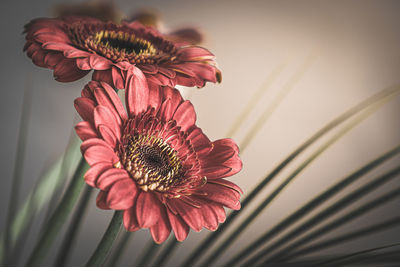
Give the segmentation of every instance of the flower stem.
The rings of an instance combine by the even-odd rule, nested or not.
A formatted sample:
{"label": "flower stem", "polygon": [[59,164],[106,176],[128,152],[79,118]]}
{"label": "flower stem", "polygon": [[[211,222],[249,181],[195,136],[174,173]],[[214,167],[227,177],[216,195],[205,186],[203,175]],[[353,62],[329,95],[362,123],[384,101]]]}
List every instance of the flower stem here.
{"label": "flower stem", "polygon": [[84,183],[84,179],[82,178],[88,167],[85,160],[82,158],[79,163],[74,175],[60,203],[48,222],[46,227],[46,231],[42,235],[39,241],[33,251],[28,261],[28,266],[41,266],[41,262],[45,259],[46,253],[51,246],[59,231],[65,222],[70,212],[74,206],[78,198]]}
{"label": "flower stem", "polygon": [[69,225],[68,229],[66,233],[58,255],[54,266],[62,267],[66,265],[68,260],[68,256],[70,255],[71,249],[75,241],[80,228],[82,222],[85,216],[87,208],[88,208],[89,200],[93,192],[93,187],[85,186],[84,190],[80,198],[76,209],[73,214],[73,217]]}
{"label": "flower stem", "polygon": [[138,264],[134,264],[133,266],[137,266],[139,267],[143,266],[147,266],[149,262],[160,247],[161,246],[157,244],[151,239],[146,247],[144,252],[138,261],[137,260]]}
{"label": "flower stem", "polygon": [[109,253],[114,242],[122,225],[123,211],[115,211],[115,212],[109,225],[98,246],[86,265],[86,267],[93,267],[102,266],[108,254]]}
{"label": "flower stem", "polygon": [[135,232],[128,232],[124,231],[122,234],[122,236],[118,241],[113,253],[112,254],[107,264],[108,264],[109,267],[118,266],[119,261],[121,260],[121,256],[122,256],[125,250],[128,245],[129,241],[133,238]]}

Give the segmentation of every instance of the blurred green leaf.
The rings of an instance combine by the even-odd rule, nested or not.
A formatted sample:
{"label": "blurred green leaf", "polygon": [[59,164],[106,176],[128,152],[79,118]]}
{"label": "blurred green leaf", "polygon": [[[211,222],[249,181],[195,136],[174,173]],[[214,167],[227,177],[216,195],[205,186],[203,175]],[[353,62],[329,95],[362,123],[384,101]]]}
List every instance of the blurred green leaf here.
{"label": "blurred green leaf", "polygon": [[227,263],[223,266],[229,266],[234,263],[240,262],[245,257],[249,255],[256,250],[256,249],[270,240],[288,227],[294,224],[306,215],[338,193],[340,192],[372,170],[393,157],[400,153],[400,145],[380,156],[349,175],[312,199],[287,217],[286,218],[263,234],[244,249],[239,252]]}
{"label": "blurred green leaf", "polygon": [[[377,177],[367,184],[354,191],[320,212],[288,233],[260,252],[251,260],[246,262],[246,264],[255,262],[254,260],[264,257],[281,246],[286,244],[290,241],[306,231],[322,222],[324,220],[334,215],[339,211],[347,207],[353,203],[358,199],[375,190],[380,186],[394,178],[400,173],[400,166],[392,170]],[[275,260],[296,248],[307,243],[316,238],[341,225],[354,219],[388,201],[395,197],[400,197],[400,188],[398,188],[385,194],[381,197],[369,202],[337,219],[325,226],[303,237],[279,252],[270,259]]]}

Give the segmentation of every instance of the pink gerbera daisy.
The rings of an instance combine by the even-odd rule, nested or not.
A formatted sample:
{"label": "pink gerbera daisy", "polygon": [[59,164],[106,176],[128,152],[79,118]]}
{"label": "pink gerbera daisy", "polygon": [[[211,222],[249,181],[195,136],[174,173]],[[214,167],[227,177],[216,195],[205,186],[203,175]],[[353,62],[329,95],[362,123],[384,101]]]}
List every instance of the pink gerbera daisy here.
{"label": "pink gerbera daisy", "polygon": [[203,87],[207,81],[212,82],[220,82],[221,78],[220,71],[216,68],[213,54],[204,48],[180,42],[173,41],[173,36],[169,38],[150,26],[143,26],[139,21],[129,22],[123,21],[120,25],[112,22],[103,22],[97,19],[88,17],[69,16],[61,18],[41,18],[33,20],[25,26],[26,42],[24,49],[35,64],[41,67],[53,69],[56,80],[63,82],[75,81],[86,75],[89,71],[94,70],[92,79],[98,81],[104,81],[119,89],[125,88],[129,76],[133,73],[133,69],[138,68],[144,73],[149,83],[172,87],[178,85]]}
{"label": "pink gerbera daisy", "polygon": [[155,242],[162,243],[167,239],[172,228],[178,241],[185,240],[190,228],[199,231],[204,227],[214,231],[219,224],[225,220],[224,206],[236,210],[240,209],[240,197],[241,189],[233,183],[223,179],[240,171],[243,165],[238,155],[238,147],[232,139],[223,139],[211,142],[195,124],[196,116],[193,106],[189,101],[184,101],[176,89],[168,87],[162,88],[153,84],[149,89],[143,79],[138,78],[141,74],[139,70],[130,80],[125,96],[126,111],[118,96],[108,84],[92,81],[83,89],[82,97],[75,99],[75,106],[84,121],[77,124],[76,132],[83,141],[81,150],[86,160],[91,167],[85,175],[86,184],[100,189],[97,199],[97,207],[104,209],[124,210],[123,222],[127,231],[135,231],[141,228],[149,228]]}

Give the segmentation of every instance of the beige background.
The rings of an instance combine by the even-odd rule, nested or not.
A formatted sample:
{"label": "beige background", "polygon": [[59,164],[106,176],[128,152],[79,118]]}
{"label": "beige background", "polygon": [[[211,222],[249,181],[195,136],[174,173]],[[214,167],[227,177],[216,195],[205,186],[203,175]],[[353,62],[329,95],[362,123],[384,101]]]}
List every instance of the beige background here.
{"label": "beige background", "polygon": [[[212,140],[227,137],[230,128],[247,103],[279,65],[284,65],[233,138],[240,144],[268,105],[274,101],[297,72],[303,72],[276,109],[241,154],[244,164],[242,172],[231,178],[247,193],[263,177],[301,143],[329,121],[362,100],[386,87],[400,83],[400,43],[399,18],[400,5],[398,1],[195,1],[134,1],[121,0],[115,2],[121,10],[132,11],[143,6],[159,10],[168,29],[189,25],[199,26],[206,34],[206,46],[214,52],[223,75],[223,83],[218,85],[209,84],[204,89],[185,89],[185,95],[194,103],[198,116],[198,124]],[[28,84],[34,93],[29,126],[26,159],[23,174],[24,181],[21,199],[28,193],[46,164],[63,152],[77,115],[72,103],[88,79],[64,85],[53,80],[50,71],[36,67],[21,51],[24,43],[22,26],[34,17],[49,16],[52,5],[63,1],[16,1],[6,0],[1,2],[1,78],[3,95],[0,103],[1,143],[1,200],[0,205],[3,215],[8,204],[10,183],[14,162],[18,128],[24,87]],[[317,194],[347,174],[398,144],[400,140],[400,97],[396,97],[325,152],[296,178],[272,204],[237,240],[221,258],[227,258]],[[72,266],[85,262],[99,240],[113,212],[98,210],[93,199],[71,262]],[[318,255],[359,250],[400,241],[399,227],[320,252]],[[324,237],[333,236],[398,215],[400,201],[397,199]],[[132,240],[122,266],[131,266],[149,240],[148,230],[141,230]],[[209,233],[204,229],[201,233],[191,232],[187,240],[171,258],[169,265],[174,266]],[[261,193],[265,197],[300,163],[319,146],[321,141],[297,160]],[[353,208],[400,185],[398,177],[369,196],[354,203]],[[355,189],[380,173],[400,163],[399,156],[350,187]],[[37,235],[33,233],[27,246],[28,250]],[[4,229],[5,218],[2,214],[0,225]],[[339,200],[342,194],[332,200]]]}

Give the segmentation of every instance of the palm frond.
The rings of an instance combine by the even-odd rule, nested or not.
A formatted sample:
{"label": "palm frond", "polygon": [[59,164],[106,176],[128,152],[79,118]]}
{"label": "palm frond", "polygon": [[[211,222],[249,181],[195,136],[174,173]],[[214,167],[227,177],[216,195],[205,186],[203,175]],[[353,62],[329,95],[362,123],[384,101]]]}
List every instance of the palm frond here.
{"label": "palm frond", "polygon": [[[242,201],[241,212],[251,203],[262,189],[266,186],[290,163],[309,147],[337,126],[351,117],[365,109],[388,98],[390,98],[399,93],[400,87],[398,86],[393,86],[384,89],[356,105],[343,113],[328,123],[303,143],[290,154],[261,181],[250,192]],[[240,211],[233,211],[227,218],[225,222],[214,232],[208,235],[208,236],[188,257],[184,262],[183,266],[192,264],[196,260],[206,251],[207,251],[223,232],[234,222]],[[175,247],[169,248],[172,253]]]}
{"label": "palm frond", "polygon": [[360,168],[317,196],[298,209],[272,228],[263,234],[244,249],[242,250],[226,264],[223,266],[230,266],[241,261],[245,257],[249,255],[266,242],[284,230],[298,221],[306,215],[340,192],[372,170],[391,158],[400,153],[400,145],[385,153],[379,157]]}
{"label": "palm frond", "polygon": [[386,99],[373,105],[359,115],[349,123],[345,126],[337,133],[322,145],[309,157],[302,163],[269,195],[258,205],[244,221],[231,232],[227,239],[220,244],[203,263],[202,266],[207,266],[213,262],[221,256],[223,251],[231,245],[232,245],[234,240],[238,238],[240,235],[261,212],[274,200],[287,185],[291,182],[310,164],[321,154],[328,148],[332,145],[348,132],[365,119],[380,107],[385,104],[388,99]]}
{"label": "palm frond", "polygon": [[[273,251],[286,244],[294,238],[322,222],[324,220],[335,214],[342,209],[350,205],[355,201],[381,186],[385,183],[396,177],[400,172],[400,166],[390,171],[373,179],[371,182],[354,191],[343,198],[336,202],[285,235],[266,248],[259,252],[253,259],[246,262],[248,264],[249,262],[253,263],[254,261],[266,256]],[[373,201],[369,202],[337,219],[325,226],[313,232],[298,240],[285,249],[280,251],[270,259],[273,260],[277,259],[294,249],[309,242],[319,236],[365,213],[394,198],[399,193],[399,189],[392,191]]]}

